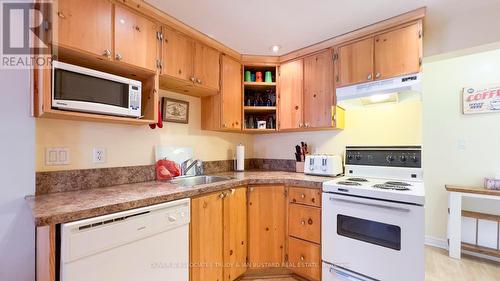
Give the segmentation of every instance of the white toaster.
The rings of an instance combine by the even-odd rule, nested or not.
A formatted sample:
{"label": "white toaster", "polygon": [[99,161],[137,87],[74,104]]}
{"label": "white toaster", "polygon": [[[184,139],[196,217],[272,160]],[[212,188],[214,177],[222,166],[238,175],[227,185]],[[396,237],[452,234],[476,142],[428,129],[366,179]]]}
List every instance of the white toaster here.
{"label": "white toaster", "polygon": [[339,175],[343,173],[342,157],[338,155],[306,155],[304,169],[305,174],[313,175],[330,176],[334,177]]}

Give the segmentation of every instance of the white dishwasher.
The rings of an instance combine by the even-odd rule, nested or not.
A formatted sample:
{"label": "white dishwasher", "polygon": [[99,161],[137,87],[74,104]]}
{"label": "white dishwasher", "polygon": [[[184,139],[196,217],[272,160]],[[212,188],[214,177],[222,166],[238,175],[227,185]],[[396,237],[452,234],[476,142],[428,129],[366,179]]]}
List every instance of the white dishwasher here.
{"label": "white dishwasher", "polygon": [[189,241],[190,199],[185,199],[83,220],[64,224],[61,227],[60,281],[137,281],[141,280],[156,281],[164,280],[177,281],[189,281]]}

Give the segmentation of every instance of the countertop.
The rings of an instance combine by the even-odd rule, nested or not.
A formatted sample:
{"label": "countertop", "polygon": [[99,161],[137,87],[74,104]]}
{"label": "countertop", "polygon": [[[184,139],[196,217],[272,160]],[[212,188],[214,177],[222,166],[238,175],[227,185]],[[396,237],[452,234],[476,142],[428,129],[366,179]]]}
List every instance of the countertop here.
{"label": "countertop", "polygon": [[488,189],[481,187],[470,187],[451,185],[446,185],[445,187],[447,191],[452,192],[467,193],[478,194],[496,196],[500,196],[500,190],[494,190]]}
{"label": "countertop", "polygon": [[36,227],[40,226],[63,223],[122,211],[161,203],[179,199],[188,198],[249,184],[281,184],[313,188],[321,188],[323,182],[333,179],[329,177],[310,176],[299,173],[263,171],[253,171],[251,172],[235,172],[219,173],[215,175],[232,177],[233,179],[226,181],[189,187],[184,187],[166,182],[159,182],[155,181],[112,186],[108,187],[76,191],[55,193],[35,196],[27,196],[26,200],[31,209]]}

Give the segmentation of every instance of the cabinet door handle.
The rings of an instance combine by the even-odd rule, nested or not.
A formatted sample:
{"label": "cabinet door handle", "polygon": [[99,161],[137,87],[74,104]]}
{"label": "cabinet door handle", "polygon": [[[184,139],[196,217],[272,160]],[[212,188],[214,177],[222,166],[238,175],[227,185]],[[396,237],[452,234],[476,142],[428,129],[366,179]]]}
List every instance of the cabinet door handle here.
{"label": "cabinet door handle", "polygon": [[381,77],[381,73],[376,73],[376,78],[380,78]]}
{"label": "cabinet door handle", "polygon": [[103,56],[108,57],[112,56],[111,55],[111,50],[109,49],[107,49],[103,52]]}
{"label": "cabinet door handle", "polygon": [[202,80],[198,78],[197,77],[196,81],[198,84],[202,84]]}
{"label": "cabinet door handle", "polygon": [[220,199],[224,199],[226,195],[222,192],[219,196]]}
{"label": "cabinet door handle", "polygon": [[302,128],[303,126],[303,124],[301,122],[299,125],[299,128]]}
{"label": "cabinet door handle", "polygon": [[123,57],[121,54],[117,53],[116,56],[116,60],[120,61],[124,58]]}
{"label": "cabinet door handle", "polygon": [[367,80],[372,80],[372,74],[370,74],[367,76]]}
{"label": "cabinet door handle", "polygon": [[57,15],[62,19],[66,19],[66,17],[63,12],[59,12],[61,11],[57,12]]}
{"label": "cabinet door handle", "polygon": [[195,77],[191,77],[190,79],[193,83],[197,80],[196,79]]}

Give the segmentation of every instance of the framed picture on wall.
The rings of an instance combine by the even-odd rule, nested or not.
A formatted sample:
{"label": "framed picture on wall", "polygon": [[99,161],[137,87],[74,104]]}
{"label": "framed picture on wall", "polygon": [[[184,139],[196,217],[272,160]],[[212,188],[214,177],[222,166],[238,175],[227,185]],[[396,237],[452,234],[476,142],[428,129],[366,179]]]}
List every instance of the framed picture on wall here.
{"label": "framed picture on wall", "polygon": [[170,98],[164,97],[162,100],[162,110],[163,114],[162,115],[163,121],[170,122],[186,124],[190,123],[189,122],[189,102]]}
{"label": "framed picture on wall", "polygon": [[463,114],[470,114],[485,113],[500,112],[500,84],[496,85],[488,86],[483,86],[467,87],[463,89]]}

